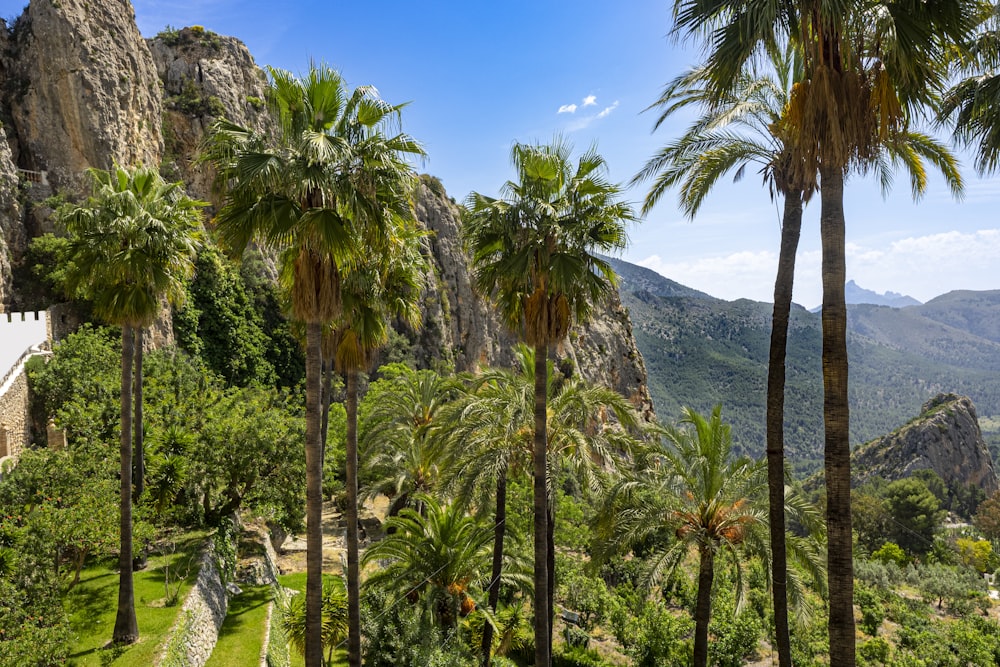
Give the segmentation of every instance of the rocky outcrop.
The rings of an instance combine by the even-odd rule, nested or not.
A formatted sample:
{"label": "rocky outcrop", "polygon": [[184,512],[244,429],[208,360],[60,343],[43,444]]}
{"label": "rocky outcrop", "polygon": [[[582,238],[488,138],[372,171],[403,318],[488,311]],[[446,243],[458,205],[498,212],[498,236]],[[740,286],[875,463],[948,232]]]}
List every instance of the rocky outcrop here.
{"label": "rocky outcrop", "polygon": [[194,159],[212,122],[221,116],[249,129],[264,131],[268,118],[265,102],[266,75],[255,63],[246,46],[236,38],[219,35],[196,26],[173,30],[169,29],[147,41],[164,93],[163,133],[165,148],[162,170],[170,177],[183,180],[192,196],[208,201],[212,200],[212,175],[207,165],[195,163]]}
{"label": "rocky outcrop", "polygon": [[57,2],[31,2],[13,28],[4,70],[7,75],[5,92],[15,130],[15,162],[19,168],[46,171],[52,187],[76,189],[82,172],[88,167],[109,168],[113,163],[158,165],[163,147],[160,133],[161,93],[150,53],[136,26],[133,9],[128,0],[61,0]]}
{"label": "rocky outcrop", "polygon": [[27,237],[23,223],[21,207],[18,199],[19,185],[18,175],[7,140],[6,129],[0,126],[0,311],[9,300],[12,284],[11,268],[18,263],[26,247]]}
{"label": "rocky outcrop", "polygon": [[921,469],[930,469],[937,473],[949,487],[975,485],[984,491],[987,497],[996,492],[1000,487],[990,454],[981,434],[975,407],[970,398],[953,394],[940,394],[923,405],[920,416],[892,433],[861,446],[852,456],[853,484],[857,486],[874,477],[894,480],[906,477]]}

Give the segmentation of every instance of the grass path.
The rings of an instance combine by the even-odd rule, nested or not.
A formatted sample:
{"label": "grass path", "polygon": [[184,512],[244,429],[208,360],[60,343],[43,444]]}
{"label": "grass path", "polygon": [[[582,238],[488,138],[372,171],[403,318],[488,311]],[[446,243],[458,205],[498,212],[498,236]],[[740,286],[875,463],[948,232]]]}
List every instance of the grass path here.
{"label": "grass path", "polygon": [[219,634],[219,639],[205,667],[229,667],[235,665],[244,665],[251,666],[259,663],[265,635],[267,619],[267,609],[271,602],[272,590],[268,585],[244,587],[241,594],[231,598],[228,613]]}

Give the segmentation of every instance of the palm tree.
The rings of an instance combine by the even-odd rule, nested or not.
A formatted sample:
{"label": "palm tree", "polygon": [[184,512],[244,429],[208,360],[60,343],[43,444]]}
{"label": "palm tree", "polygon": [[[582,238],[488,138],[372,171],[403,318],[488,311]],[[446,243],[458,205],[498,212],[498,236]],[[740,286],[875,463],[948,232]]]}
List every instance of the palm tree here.
{"label": "palm tree", "polygon": [[[694,666],[705,667],[708,659],[708,637],[716,559],[727,554],[735,565],[737,580],[737,609],[741,607],[746,588],[741,565],[747,553],[768,557],[768,515],[762,492],[766,477],[766,462],[733,457],[730,427],[721,421],[721,406],[717,406],[708,419],[689,408],[683,411],[682,428],[670,427],[663,429],[665,444],[644,454],[633,472],[616,484],[607,496],[600,520],[599,535],[610,550],[625,548],[651,540],[655,541],[645,579],[651,586],[675,572],[693,547],[698,553],[699,561],[695,623]],[[789,536],[793,553],[818,582],[822,583],[822,554],[817,542]],[[803,503],[784,503],[804,525],[817,530],[821,523]],[[792,585],[789,590],[798,594],[802,586]],[[672,535],[673,539],[663,541],[663,535]],[[789,578],[791,583],[799,584],[797,577]]]}
{"label": "palm tree", "polygon": [[410,505],[414,495],[436,491],[441,474],[445,440],[438,427],[441,415],[448,405],[462,394],[462,384],[455,379],[443,377],[433,370],[415,371],[404,366],[400,372],[387,380],[384,390],[380,391],[371,411],[361,426],[361,444],[365,450],[364,465],[374,477],[363,495],[369,498],[381,493],[392,500],[388,515],[395,515],[403,507]]}
{"label": "palm tree", "polygon": [[342,272],[342,313],[333,323],[332,340],[335,366],[345,378],[346,444],[346,532],[348,611],[349,626],[348,641],[348,660],[352,666],[361,664],[360,620],[360,583],[358,517],[358,375],[369,366],[375,352],[387,342],[391,317],[406,326],[417,327],[420,321],[419,299],[427,265],[421,250],[422,234],[411,219],[389,215],[384,244],[378,254],[373,247],[365,258],[347,265]]}
{"label": "palm tree", "polygon": [[[409,194],[415,176],[403,156],[424,154],[420,146],[406,134],[396,132],[402,109],[384,102],[373,88],[362,86],[351,91],[339,73],[325,65],[313,65],[303,79],[271,67],[268,100],[276,126],[272,135],[258,134],[222,119],[214,124],[203,158],[213,163],[226,198],[216,220],[221,242],[240,255],[253,240],[284,251],[293,316],[306,324],[306,423],[307,513],[306,666],[319,667],[322,661],[321,623],[322,587],[321,343],[323,326],[338,317],[341,307],[341,274],[344,267],[363,252],[382,249],[388,244],[388,218],[409,215]],[[360,665],[359,652],[351,658],[352,667]]]}
{"label": "palm tree", "polygon": [[[135,333],[151,325],[161,310],[163,300],[177,304],[184,296],[184,280],[192,273],[201,218],[198,202],[184,195],[182,183],[166,184],[155,169],[140,167],[130,170],[116,165],[111,171],[89,170],[93,186],[92,194],[83,204],[66,206],[57,210],[56,217],[71,235],[70,262],[67,274],[67,288],[73,293],[81,293],[91,300],[97,316],[122,327],[121,431],[120,436],[121,479],[120,513],[121,531],[119,599],[113,636],[114,643],[131,644],[138,639],[133,582],[132,505],[133,363],[136,358]],[[136,406],[136,433],[141,432],[141,410]]]}
{"label": "palm tree", "polygon": [[[334,650],[343,642],[348,632],[347,596],[343,578],[326,575],[323,579],[323,645],[326,650],[324,666],[332,667]],[[291,645],[303,656],[305,652],[305,640],[306,612],[303,596],[296,595],[287,599],[282,611],[281,624]]]}
{"label": "palm tree", "polygon": [[[489,504],[481,497],[495,491],[493,567],[488,594],[488,604],[491,611],[496,611],[499,598],[505,540],[507,480],[510,474],[519,474],[531,469],[533,440],[533,373],[535,358],[533,349],[521,344],[514,349],[520,372],[492,368],[477,377],[469,394],[451,406],[441,421],[447,425],[453,459],[448,463],[450,486],[456,489],[458,498],[464,505],[475,499],[480,506]],[[551,547],[554,528],[554,501],[553,488],[560,462],[568,464],[587,487],[593,490],[598,486],[599,473],[618,467],[620,454],[634,449],[626,431],[637,427],[639,419],[632,405],[618,393],[606,388],[588,383],[577,377],[556,380],[549,360],[547,393],[548,499],[548,527],[547,597],[551,617],[554,576],[554,551]],[[489,664],[493,627],[486,625],[482,642],[484,665]]]}
{"label": "palm tree", "polygon": [[1000,5],[986,3],[982,25],[971,46],[971,57],[960,65],[960,71],[965,77],[947,91],[943,98],[938,119],[942,122],[950,121],[953,128],[953,136],[960,145],[974,147],[976,155],[975,166],[980,173],[994,173],[1000,163],[1000,123],[996,122],[1000,114],[1000,40],[998,34],[1000,15]]}
{"label": "palm tree", "polygon": [[619,199],[620,189],[605,179],[605,162],[592,148],[580,157],[574,169],[570,160],[571,146],[559,138],[549,145],[515,144],[510,155],[518,180],[506,182],[498,199],[472,192],[466,203],[468,218],[464,229],[465,241],[472,255],[473,279],[476,290],[495,299],[502,322],[535,349],[533,464],[535,588],[534,599],[536,644],[535,665],[549,666],[551,656],[547,594],[547,530],[546,363],[550,346],[563,340],[573,319],[586,319],[596,301],[607,295],[616,285],[615,273],[607,263],[591,254],[595,251],[608,252],[624,247],[626,239],[624,223],[635,219],[630,206]]}
{"label": "palm tree", "polygon": [[732,87],[747,63],[778,42],[794,41],[802,57],[803,77],[794,85],[785,119],[787,134],[794,142],[793,168],[807,185],[817,177],[821,200],[820,227],[822,246],[823,301],[822,308],[825,446],[830,604],[829,624],[831,664],[855,665],[852,545],[850,502],[850,459],[845,287],[846,274],[843,187],[846,174],[851,170],[866,171],[878,160],[886,143],[896,142],[908,129],[910,119],[932,104],[935,92],[944,87],[948,50],[964,43],[974,23],[975,4],[954,0],[916,5],[898,0],[880,0],[874,3],[841,3],[831,7],[819,0],[796,4],[772,0],[743,0],[737,4],[677,0],[674,7],[676,33],[703,36],[709,46],[706,64],[710,91],[719,94]]}
{"label": "palm tree", "polygon": [[[678,187],[680,208],[693,220],[706,196],[724,174],[735,171],[735,180],[741,179],[749,165],[757,164],[773,199],[776,194],[784,197],[777,276],[775,282],[767,383],[766,416],[770,541],[776,645],[780,666],[791,666],[790,642],[785,584],[785,476],[783,427],[784,413],[785,361],[796,252],[800,234],[803,208],[814,192],[815,182],[803,182],[799,171],[792,169],[794,141],[785,118],[794,84],[800,77],[793,48],[769,50],[770,71],[741,72],[732,89],[719,96],[711,94],[706,67],[696,68],[673,80],[653,106],[662,110],[654,128],[658,128],[670,115],[694,105],[703,113],[680,138],[661,148],[632,181],[655,180],[644,202],[643,212],[647,214],[669,188]],[[955,159],[943,145],[926,135],[906,131],[897,142],[889,143],[873,166],[887,195],[895,166],[902,165],[908,170],[915,200],[927,189],[924,159],[939,167],[948,184],[957,193],[962,188]]]}
{"label": "palm tree", "polygon": [[[410,507],[403,508],[399,515],[386,519],[387,537],[370,547],[364,555],[364,563],[379,561],[387,564],[366,580],[366,586],[391,588],[414,603],[421,599],[441,626],[457,628],[459,619],[471,613],[479,604],[476,599],[485,587],[489,576],[488,569],[493,531],[466,514],[460,503],[442,504],[432,496],[422,495],[419,499],[425,510],[423,514]],[[515,567],[508,567],[505,577],[509,583],[528,584],[528,578]]]}

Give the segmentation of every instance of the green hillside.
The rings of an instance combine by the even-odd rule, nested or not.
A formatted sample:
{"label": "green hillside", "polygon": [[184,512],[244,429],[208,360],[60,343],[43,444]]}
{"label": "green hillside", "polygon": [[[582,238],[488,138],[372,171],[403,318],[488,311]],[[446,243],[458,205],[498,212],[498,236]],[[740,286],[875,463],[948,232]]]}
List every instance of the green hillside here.
{"label": "green hillside", "polygon": [[[867,305],[849,306],[850,399],[852,443],[862,443],[892,430],[918,412],[924,401],[939,392],[950,391],[971,396],[987,431],[1000,421],[1000,320],[1000,292],[956,292],[938,298],[925,305],[900,309]],[[732,420],[737,447],[757,457],[764,453],[766,378],[772,304],[742,300],[727,302],[684,287],[653,272],[616,261],[621,281],[622,302],[630,311],[637,343],[644,357],[655,407],[662,419],[674,418],[683,404],[704,412],[720,401],[727,419]],[[810,472],[820,467],[823,444],[820,316],[795,305],[790,324],[786,397],[786,445],[790,459],[800,472]],[[999,440],[1000,434],[987,433],[987,440]]]}

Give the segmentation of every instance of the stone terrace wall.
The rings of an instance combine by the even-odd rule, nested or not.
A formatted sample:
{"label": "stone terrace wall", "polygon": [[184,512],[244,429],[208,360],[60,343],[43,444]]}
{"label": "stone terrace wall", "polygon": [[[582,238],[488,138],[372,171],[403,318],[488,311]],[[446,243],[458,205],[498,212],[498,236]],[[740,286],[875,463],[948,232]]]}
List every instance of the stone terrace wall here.
{"label": "stone terrace wall", "polygon": [[32,436],[29,412],[29,395],[27,377],[24,371],[23,362],[13,375],[0,388],[0,437],[0,462],[8,457],[12,461],[16,461],[22,451],[30,444]]}
{"label": "stone terrace wall", "polygon": [[[218,565],[214,539],[210,541],[202,556],[198,578],[186,599],[161,657],[155,664],[164,667],[202,667],[208,660],[217,642],[219,633],[228,611],[228,592]],[[230,549],[235,549],[235,545],[230,545]]]}

